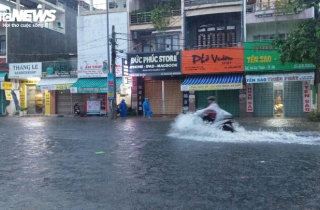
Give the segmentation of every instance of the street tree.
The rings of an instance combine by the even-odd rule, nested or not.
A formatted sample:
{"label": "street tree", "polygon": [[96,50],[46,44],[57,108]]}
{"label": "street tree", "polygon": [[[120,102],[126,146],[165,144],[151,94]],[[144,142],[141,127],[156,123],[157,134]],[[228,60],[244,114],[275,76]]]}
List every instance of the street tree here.
{"label": "street tree", "polygon": [[[315,65],[318,70],[320,66],[319,62],[320,54],[320,19],[308,19],[301,22],[298,27],[288,34],[287,39],[283,40],[278,37],[275,40],[273,44],[278,49],[280,54],[280,58],[283,63],[287,62],[304,63],[311,63]],[[302,9],[306,9],[312,7],[319,7],[320,0],[298,0],[294,2],[294,6],[295,10]]]}

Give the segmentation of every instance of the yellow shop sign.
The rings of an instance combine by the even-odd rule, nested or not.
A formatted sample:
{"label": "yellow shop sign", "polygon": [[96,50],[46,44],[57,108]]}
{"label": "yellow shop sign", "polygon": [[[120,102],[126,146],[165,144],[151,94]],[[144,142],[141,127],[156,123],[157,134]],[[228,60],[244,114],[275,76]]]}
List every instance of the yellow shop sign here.
{"label": "yellow shop sign", "polygon": [[5,90],[12,90],[12,83],[10,82],[1,82],[1,88],[0,89]]}

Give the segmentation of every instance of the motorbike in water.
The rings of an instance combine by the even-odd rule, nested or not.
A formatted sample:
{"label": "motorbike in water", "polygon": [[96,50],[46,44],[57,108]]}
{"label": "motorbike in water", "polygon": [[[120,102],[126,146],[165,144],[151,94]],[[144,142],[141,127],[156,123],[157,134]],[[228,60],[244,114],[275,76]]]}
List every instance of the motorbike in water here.
{"label": "motorbike in water", "polygon": [[234,125],[233,127],[234,122],[232,118],[232,114],[226,111],[221,109],[221,114],[223,117],[219,120],[215,122],[215,121],[217,114],[212,110],[208,110],[199,115],[198,116],[202,118],[203,121],[211,123],[215,126],[219,128],[224,131],[235,132]]}

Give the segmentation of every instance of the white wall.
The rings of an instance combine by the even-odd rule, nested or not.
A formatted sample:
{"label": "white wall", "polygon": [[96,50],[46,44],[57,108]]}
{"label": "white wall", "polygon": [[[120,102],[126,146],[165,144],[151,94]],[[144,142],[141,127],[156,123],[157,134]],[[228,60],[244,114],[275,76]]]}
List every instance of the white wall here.
{"label": "white wall", "polygon": [[278,34],[287,34],[292,30],[298,26],[299,21],[295,20],[296,21],[275,22],[271,22],[255,24],[248,24],[247,27],[247,42],[252,42],[253,40],[253,36],[259,35]]}
{"label": "white wall", "polygon": [[[107,54],[108,47],[107,46],[107,29],[106,14],[99,14],[99,15],[77,16],[77,36],[78,44],[77,42],[78,58],[78,70],[86,65],[86,61],[90,65],[101,65],[104,61],[108,61]],[[122,12],[120,13],[109,13],[109,34],[111,39],[112,29],[112,25],[115,25],[115,29],[116,33],[124,33],[122,34],[117,34],[117,49],[124,50],[124,53],[117,52],[117,60],[116,58],[117,72],[122,71],[122,58],[126,57],[128,41],[129,36],[127,35],[128,31],[127,12]],[[110,52],[110,60],[111,58],[111,50]]]}

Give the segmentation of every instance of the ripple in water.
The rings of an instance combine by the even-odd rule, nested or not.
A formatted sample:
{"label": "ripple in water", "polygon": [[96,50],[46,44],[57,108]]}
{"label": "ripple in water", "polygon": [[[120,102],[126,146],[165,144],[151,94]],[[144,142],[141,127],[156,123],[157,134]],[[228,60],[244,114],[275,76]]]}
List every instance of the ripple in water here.
{"label": "ripple in water", "polygon": [[320,134],[311,133],[303,132],[286,132],[280,130],[276,132],[260,130],[258,131],[247,131],[242,127],[235,123],[235,128],[237,132],[234,133],[223,131],[210,124],[205,123],[199,117],[192,114],[183,114],[178,116],[172,124],[171,129],[168,136],[175,138],[191,140],[200,141],[224,142],[231,143],[256,143],[260,142],[281,143],[297,144],[316,145],[320,145]]}

